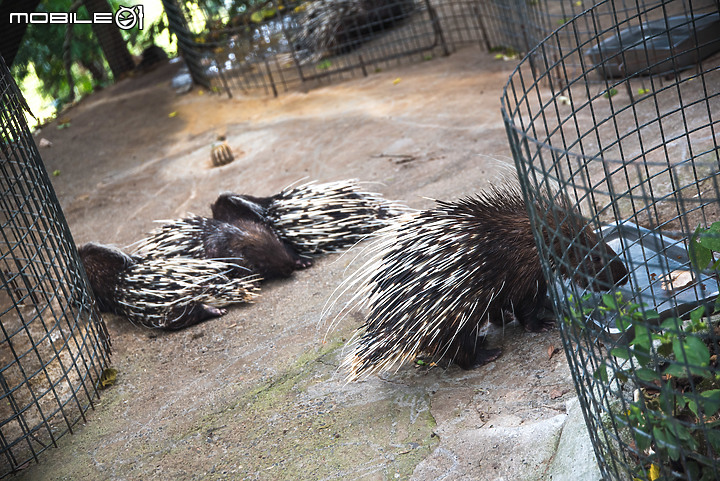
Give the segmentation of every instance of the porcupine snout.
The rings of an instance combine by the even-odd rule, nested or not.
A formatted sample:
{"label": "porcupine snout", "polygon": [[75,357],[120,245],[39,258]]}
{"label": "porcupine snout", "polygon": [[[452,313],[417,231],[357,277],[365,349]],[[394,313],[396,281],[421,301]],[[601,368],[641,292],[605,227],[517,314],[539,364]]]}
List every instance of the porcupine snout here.
{"label": "porcupine snout", "polygon": [[575,281],[584,288],[588,288],[597,291],[609,291],[615,286],[627,284],[629,274],[625,266],[616,253],[593,233],[586,233],[584,246],[593,246],[589,248],[572,247],[576,252],[574,265],[579,266],[579,270],[574,277]]}

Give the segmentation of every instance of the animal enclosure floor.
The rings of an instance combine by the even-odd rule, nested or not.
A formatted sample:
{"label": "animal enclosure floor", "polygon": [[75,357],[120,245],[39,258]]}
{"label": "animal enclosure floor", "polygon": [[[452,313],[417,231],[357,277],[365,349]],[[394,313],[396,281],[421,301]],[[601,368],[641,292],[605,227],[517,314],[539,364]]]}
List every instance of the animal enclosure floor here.
{"label": "animal enclosure floor", "polygon": [[[101,479],[124,480],[153,479],[349,480],[353,479],[486,480],[592,479],[594,460],[581,418],[569,413],[576,397],[564,355],[558,331],[528,334],[515,324],[491,333],[491,344],[505,350],[498,361],[467,373],[455,367],[405,367],[398,372],[347,385],[340,367],[344,343],[362,322],[362,313],[352,313],[327,330],[345,297],[331,305],[336,286],[352,271],[360,246],[346,255],[329,255],[287,280],[264,284],[257,304],[232,307],[225,316],[179,332],[166,333],[135,326],[120,317],[105,315],[113,345],[112,364],[118,371],[117,384],[106,390],[87,422],[17,475],[18,480]],[[515,176],[499,105],[502,89],[514,65],[472,47],[452,55],[301,93],[287,93],[278,98],[223,97],[197,88],[179,97],[169,86],[179,64],[166,64],[147,74],[127,79],[85,100],[60,117],[69,126],[58,130],[58,120],[47,125],[35,136],[53,142],[41,154],[56,191],[77,244],[93,241],[127,247],[155,227],[154,220],[180,217],[188,213],[210,216],[209,205],[221,191],[269,195],[301,179],[325,181],[353,178],[371,182],[369,188],[420,209],[434,205],[430,198],[453,200]],[[224,134],[236,159],[224,167],[210,168],[210,145]],[[565,441],[569,416],[580,429],[570,464],[563,465],[556,452]],[[329,317],[320,318],[328,304]]]}

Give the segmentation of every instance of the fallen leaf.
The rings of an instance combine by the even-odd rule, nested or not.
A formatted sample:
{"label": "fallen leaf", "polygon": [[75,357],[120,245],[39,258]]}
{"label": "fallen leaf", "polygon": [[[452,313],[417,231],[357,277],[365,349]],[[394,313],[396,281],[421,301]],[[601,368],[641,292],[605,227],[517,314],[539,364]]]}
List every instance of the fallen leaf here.
{"label": "fallen leaf", "polygon": [[550,399],[556,399],[562,397],[567,391],[563,389],[558,388],[554,388],[550,393]]}
{"label": "fallen leaf", "polygon": [[99,382],[99,386],[101,389],[105,389],[115,384],[117,374],[117,370],[113,368],[106,368],[102,373]]}
{"label": "fallen leaf", "polygon": [[56,177],[60,176],[61,173],[59,169],[58,171],[57,169],[52,172],[52,174],[55,178]]}
{"label": "fallen leaf", "polygon": [[39,147],[41,148],[45,148],[52,147],[52,142],[45,138],[41,138],[38,144]]}
{"label": "fallen leaf", "polygon": [[549,361],[558,351],[559,353],[559,348],[557,348],[553,345],[550,345],[548,348],[548,357]]}
{"label": "fallen leaf", "polygon": [[657,480],[660,476],[660,470],[658,466],[654,464],[651,464],[648,474],[648,477],[649,481],[653,481]]}
{"label": "fallen leaf", "polygon": [[401,82],[401,78],[398,77],[393,80],[393,85],[396,85]]}
{"label": "fallen leaf", "polygon": [[671,291],[685,287],[689,286],[693,283],[693,279],[691,271],[681,270],[676,270],[671,272],[667,275],[662,278],[661,285],[662,289],[667,291]]}
{"label": "fallen leaf", "polygon": [[169,119],[174,117],[178,114],[176,113],[178,112],[174,111],[168,114]]}

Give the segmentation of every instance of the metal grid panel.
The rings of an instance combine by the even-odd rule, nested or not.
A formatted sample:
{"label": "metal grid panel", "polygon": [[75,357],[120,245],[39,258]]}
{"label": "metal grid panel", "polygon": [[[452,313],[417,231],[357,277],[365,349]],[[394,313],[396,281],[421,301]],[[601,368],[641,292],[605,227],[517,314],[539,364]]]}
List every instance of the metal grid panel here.
{"label": "metal grid panel", "polygon": [[[406,62],[428,60],[438,55],[446,55],[462,46],[476,44],[490,51],[496,49],[515,53],[528,51],[558,27],[584,11],[588,2],[571,2],[560,0],[484,0],[318,0],[291,2],[270,2],[254,14],[269,12],[269,18],[260,22],[248,12],[240,14],[226,4],[211,8],[193,3],[163,0],[171,27],[178,37],[181,49],[196,82],[233,95],[232,91],[278,95],[282,92],[310,87],[374,72]],[[595,10],[594,24],[575,21],[575,31],[558,36],[559,42],[550,55],[554,58],[561,56],[561,48],[579,37],[588,38],[596,25],[614,26],[620,19],[632,16],[638,4],[623,0]],[[659,4],[660,0],[648,0],[641,4]]]}
{"label": "metal grid panel", "polygon": [[0,59],[0,150],[0,279],[2,283],[0,294],[0,440],[0,476],[16,471],[49,447],[79,421],[98,395],[97,383],[109,359],[109,341],[104,323],[97,312],[71,236],[23,115],[27,107],[4,62]]}
{"label": "metal grid panel", "polygon": [[[602,22],[621,2],[604,1],[566,23],[531,51],[511,77],[503,95],[503,115],[527,205],[544,193],[563,196],[616,251],[630,271],[629,282],[603,293],[581,288],[576,282],[560,283],[553,271],[565,268],[592,283],[593,276],[581,267],[569,265],[567,252],[589,248],[549,227],[562,224],[564,213],[560,208],[543,218],[530,212],[554,305],[561,324],[565,349],[600,466],[606,479],[720,479],[720,406],[714,399],[720,396],[718,357],[720,346],[718,316],[709,316],[715,305],[718,289],[718,266],[711,259],[700,260],[699,243],[720,243],[711,225],[720,220],[720,53],[720,28],[702,31],[706,22],[720,20],[717,1],[665,1],[640,4],[618,13],[612,27]],[[710,230],[698,236],[695,228]]]}

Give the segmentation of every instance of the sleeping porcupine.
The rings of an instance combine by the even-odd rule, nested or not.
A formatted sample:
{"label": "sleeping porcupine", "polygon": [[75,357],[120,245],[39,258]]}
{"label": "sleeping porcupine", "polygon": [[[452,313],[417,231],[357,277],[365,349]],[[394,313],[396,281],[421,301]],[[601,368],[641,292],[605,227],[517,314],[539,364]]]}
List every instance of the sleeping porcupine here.
{"label": "sleeping porcupine", "polygon": [[334,252],[351,247],[374,231],[390,224],[393,217],[409,210],[406,206],[386,200],[379,194],[362,190],[358,181],[351,179],[318,184],[311,182],[296,187],[288,188],[270,197],[257,197],[226,192],[220,195],[211,207],[213,218],[236,225],[249,220],[261,222],[273,229],[281,240],[290,246],[304,258],[324,253]]}
{"label": "sleeping porcupine", "polygon": [[[497,358],[501,351],[480,349],[478,335],[491,323],[502,323],[516,318],[527,330],[538,331],[548,327],[539,315],[543,311],[547,288],[526,207],[518,188],[506,186],[501,188],[494,187],[481,194],[455,202],[438,202],[434,209],[404,216],[393,226],[380,231],[372,249],[373,255],[345,285],[358,288],[349,305],[365,306],[370,312],[354,340],[354,348],[342,364],[350,370],[351,380],[376,371],[396,369],[403,363],[425,353],[437,359],[446,355],[465,370]],[[576,211],[548,199],[534,206],[549,224],[544,242],[563,258],[560,240],[547,237],[557,225],[568,243],[574,240],[584,247],[564,252],[568,265],[579,266],[578,272],[559,267],[561,274],[587,287],[587,275],[597,279],[594,288],[605,289],[627,281],[627,270],[612,250],[600,240]]]}
{"label": "sleeping porcupine", "polygon": [[277,278],[289,277],[294,270],[309,267],[311,262],[298,256],[291,247],[280,241],[272,230],[264,224],[250,219],[241,221],[234,225],[214,219],[196,216],[166,222],[139,242],[134,254],[150,258],[166,258],[180,256],[204,259],[212,259],[234,264],[234,276],[241,276],[256,273],[266,280]]}
{"label": "sleeping porcupine", "polygon": [[232,303],[251,302],[257,295],[257,276],[249,276],[239,279],[233,279],[227,276],[235,266],[222,262],[192,259],[147,259],[128,255],[116,248],[95,243],[87,243],[79,248],[78,252],[101,312],[110,312],[125,316],[132,322],[155,328],[174,330],[181,329],[209,319],[222,316],[227,311],[217,307]]}

